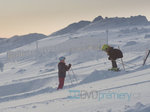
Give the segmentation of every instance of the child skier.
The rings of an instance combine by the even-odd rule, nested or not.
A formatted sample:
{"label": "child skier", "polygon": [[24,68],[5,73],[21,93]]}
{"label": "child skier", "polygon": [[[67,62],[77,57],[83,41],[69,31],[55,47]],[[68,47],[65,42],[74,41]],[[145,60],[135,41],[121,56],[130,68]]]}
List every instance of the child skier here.
{"label": "child skier", "polygon": [[60,62],[58,64],[58,70],[59,84],[57,90],[60,89],[62,89],[64,85],[64,81],[66,76],[66,71],[67,71],[71,68],[71,64],[68,65],[68,67],[65,63],[65,57],[61,57],[59,58]]}
{"label": "child skier", "polygon": [[110,45],[104,44],[102,47],[102,51],[105,51],[109,57],[108,56],[109,61],[110,59],[112,63],[112,68],[108,70],[117,71],[119,71],[119,68],[117,66],[116,59],[124,57],[123,56],[122,51],[118,49],[113,49],[115,48],[108,46]]}

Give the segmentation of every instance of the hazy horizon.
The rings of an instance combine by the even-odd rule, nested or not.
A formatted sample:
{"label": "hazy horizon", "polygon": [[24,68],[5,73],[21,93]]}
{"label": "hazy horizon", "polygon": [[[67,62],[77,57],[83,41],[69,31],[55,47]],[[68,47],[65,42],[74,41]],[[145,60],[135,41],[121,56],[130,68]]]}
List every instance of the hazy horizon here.
{"label": "hazy horizon", "polygon": [[116,0],[60,0],[10,0],[0,0],[0,12],[1,16],[0,21],[0,37],[8,38],[13,36],[16,35],[23,35],[31,33],[41,33],[47,35],[48,35],[56,31],[61,29],[74,22],[77,22],[81,20],[86,20],[91,21],[96,17],[100,15],[100,16],[107,17],[127,17],[141,15],[145,15],[150,22],[150,17],[149,13],[150,7],[149,8],[150,1],[148,0]]}

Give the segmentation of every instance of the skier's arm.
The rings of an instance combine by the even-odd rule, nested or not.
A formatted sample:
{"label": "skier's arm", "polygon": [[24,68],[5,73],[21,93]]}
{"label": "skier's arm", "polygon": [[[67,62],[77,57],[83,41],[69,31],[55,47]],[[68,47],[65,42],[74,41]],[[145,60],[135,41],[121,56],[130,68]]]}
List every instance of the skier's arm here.
{"label": "skier's arm", "polygon": [[65,65],[65,68],[67,72],[71,67],[71,64],[67,65],[69,66]]}

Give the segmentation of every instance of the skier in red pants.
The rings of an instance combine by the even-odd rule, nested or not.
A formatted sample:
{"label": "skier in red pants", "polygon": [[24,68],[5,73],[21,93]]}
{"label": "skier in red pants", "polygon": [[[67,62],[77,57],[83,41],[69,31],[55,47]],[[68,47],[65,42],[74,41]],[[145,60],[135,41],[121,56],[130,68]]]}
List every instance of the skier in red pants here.
{"label": "skier in red pants", "polygon": [[59,84],[57,90],[60,89],[62,89],[64,85],[64,81],[66,76],[66,71],[67,71],[71,68],[71,64],[68,65],[68,67],[65,63],[65,57],[61,57],[59,58],[60,62],[58,64],[58,70]]}

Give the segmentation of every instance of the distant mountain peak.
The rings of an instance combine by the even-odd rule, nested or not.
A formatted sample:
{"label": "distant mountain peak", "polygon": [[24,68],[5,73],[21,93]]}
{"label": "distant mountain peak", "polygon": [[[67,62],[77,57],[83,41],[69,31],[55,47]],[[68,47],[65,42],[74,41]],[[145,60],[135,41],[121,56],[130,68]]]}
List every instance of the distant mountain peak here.
{"label": "distant mountain peak", "polygon": [[88,21],[80,21],[76,23],[73,23],[62,29],[51,34],[50,36],[54,36],[61,35],[69,33],[73,33],[79,31],[85,31],[100,30],[108,28],[115,28],[120,27],[133,26],[150,25],[150,23],[145,16],[139,15],[138,16],[124,17],[109,17],[111,18],[107,17],[103,18],[102,16],[99,16],[95,18],[94,19],[92,22]]}
{"label": "distant mountain peak", "polygon": [[103,20],[103,17],[101,16],[99,16],[95,18],[92,22],[95,22]]}

